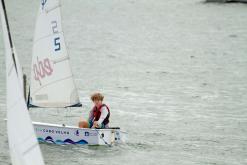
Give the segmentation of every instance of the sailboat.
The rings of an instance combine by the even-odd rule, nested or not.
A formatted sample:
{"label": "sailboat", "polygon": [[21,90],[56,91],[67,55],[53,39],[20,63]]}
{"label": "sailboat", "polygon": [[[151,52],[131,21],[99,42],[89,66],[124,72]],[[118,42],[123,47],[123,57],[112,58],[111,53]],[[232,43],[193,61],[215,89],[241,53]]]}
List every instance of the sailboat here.
{"label": "sailboat", "polygon": [[[57,108],[80,107],[81,105],[78,94],[73,77],[70,64],[69,57],[64,39],[61,21],[61,13],[60,11],[61,5],[59,0],[42,0],[39,7],[34,36],[33,43],[32,63],[31,67],[30,88],[28,100],[28,106],[31,108]],[[54,124],[38,122],[33,122],[38,140],[42,142],[47,142],[57,144],[79,144],[102,145],[107,145],[115,143],[120,143],[124,141],[124,134],[119,128],[101,129],[89,129],[79,128],[76,126],[68,126],[64,124]]]}
{"label": "sailboat", "polygon": [[12,42],[7,16],[4,0],[1,0],[0,5],[0,10],[1,18],[5,49],[6,74],[7,94],[6,102],[7,108],[7,129],[9,148],[10,153],[11,161],[13,165],[44,165],[43,157],[42,156],[37,139],[36,138],[33,126],[27,108],[24,97],[23,88],[23,81],[22,76],[23,76],[19,62],[15,51],[14,50],[14,46]]}

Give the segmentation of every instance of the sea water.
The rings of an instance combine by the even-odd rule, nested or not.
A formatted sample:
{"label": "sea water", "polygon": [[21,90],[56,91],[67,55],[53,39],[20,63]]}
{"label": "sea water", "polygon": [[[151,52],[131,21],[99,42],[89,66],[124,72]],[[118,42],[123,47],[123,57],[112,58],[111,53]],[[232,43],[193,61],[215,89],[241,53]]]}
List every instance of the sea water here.
{"label": "sea water", "polygon": [[[195,164],[206,165],[242,165],[247,164],[247,4],[233,4],[205,3],[200,0],[157,0],[153,1],[147,0],[62,0],[62,19],[65,38],[68,49],[72,69],[83,107],[70,109],[31,109],[30,113],[32,120],[61,124],[76,125],[80,118],[87,118],[89,110],[93,106],[89,98],[90,94],[96,91],[102,92],[105,97],[105,103],[111,107],[111,126],[118,126],[128,133],[128,143],[111,147],[103,146],[81,146],[77,145],[63,146],[47,144],[40,144],[46,165],[76,165],[80,164],[137,165],[162,164],[171,165],[191,165]],[[6,3],[10,26],[14,43],[24,71],[29,78],[32,50],[32,42],[36,16],[40,1],[36,0],[8,0]],[[1,30],[0,37],[0,131],[0,165],[10,164],[5,118],[6,118],[5,69],[3,41]]]}

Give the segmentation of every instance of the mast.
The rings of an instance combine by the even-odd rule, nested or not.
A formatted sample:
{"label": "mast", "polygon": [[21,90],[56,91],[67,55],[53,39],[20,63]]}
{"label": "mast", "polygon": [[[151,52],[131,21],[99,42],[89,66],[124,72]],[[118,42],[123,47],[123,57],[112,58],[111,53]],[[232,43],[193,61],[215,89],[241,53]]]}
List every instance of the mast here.
{"label": "mast", "polygon": [[[14,64],[16,71],[17,71],[17,67],[16,63],[15,56],[13,49],[13,44],[11,35],[8,21],[6,9],[4,0],[1,0],[4,14],[4,17],[6,24],[8,35],[9,42],[11,50],[11,52]],[[18,71],[17,74],[19,77],[18,73]]]}
{"label": "mast", "polygon": [[3,19],[5,20],[7,33],[8,43],[10,48],[11,54],[12,59],[14,64],[15,70],[20,81],[21,87],[21,88],[25,99],[26,97],[26,81],[25,83],[26,79],[26,75],[24,75],[20,66],[17,54],[16,53],[14,47],[14,43],[13,43],[11,34],[8,20],[7,13],[6,9],[5,2],[4,0],[1,0],[3,12]]}

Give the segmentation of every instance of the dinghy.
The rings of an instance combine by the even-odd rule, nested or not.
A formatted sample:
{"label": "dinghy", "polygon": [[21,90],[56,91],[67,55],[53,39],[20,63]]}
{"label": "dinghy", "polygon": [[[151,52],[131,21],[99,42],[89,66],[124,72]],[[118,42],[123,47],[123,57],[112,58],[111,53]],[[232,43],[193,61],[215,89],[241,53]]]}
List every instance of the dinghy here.
{"label": "dinghy", "polygon": [[6,10],[4,0],[1,0],[0,5],[0,10],[2,27],[4,39],[5,51],[6,74],[7,96],[6,100],[7,110],[7,129],[9,148],[10,153],[11,161],[13,165],[44,165],[43,157],[42,157],[38,142],[36,138],[33,126],[27,108],[24,97],[22,76],[23,76],[19,62],[13,45],[9,28]]}
{"label": "dinghy", "polygon": [[[66,46],[62,29],[60,9],[61,5],[59,0],[42,0],[39,8],[35,31],[33,43],[33,50],[30,83],[30,88],[28,100],[28,106],[31,108],[58,108],[79,107],[81,106],[78,94],[73,77],[70,64],[69,57]],[[68,126],[64,124],[54,124],[37,122],[33,122],[38,140],[42,142],[47,142],[57,144],[78,144],[101,145],[108,145],[123,142],[125,133],[120,130],[120,128],[98,129],[87,129],[79,128],[76,126]]]}

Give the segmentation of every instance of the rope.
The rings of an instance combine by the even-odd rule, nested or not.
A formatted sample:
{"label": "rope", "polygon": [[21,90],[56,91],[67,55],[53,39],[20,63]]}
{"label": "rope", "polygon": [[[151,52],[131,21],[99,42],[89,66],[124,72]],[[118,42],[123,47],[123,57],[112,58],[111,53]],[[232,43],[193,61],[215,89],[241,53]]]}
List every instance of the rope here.
{"label": "rope", "polygon": [[95,129],[98,134],[103,141],[107,146],[111,147],[111,145],[106,142],[104,138],[99,132],[97,129]]}

